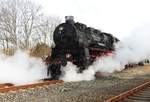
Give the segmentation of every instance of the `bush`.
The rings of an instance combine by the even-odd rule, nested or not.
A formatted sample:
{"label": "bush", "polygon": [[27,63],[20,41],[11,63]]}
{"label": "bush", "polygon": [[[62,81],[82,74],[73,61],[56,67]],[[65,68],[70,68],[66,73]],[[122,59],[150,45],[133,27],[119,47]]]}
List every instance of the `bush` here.
{"label": "bush", "polygon": [[49,54],[50,56],[51,50],[51,49],[47,44],[43,43],[38,43],[36,46],[31,49],[30,50],[30,55],[36,57],[42,57],[40,58],[45,59]]}
{"label": "bush", "polygon": [[16,50],[13,48],[8,48],[6,49],[2,49],[2,51],[4,54],[9,56],[14,55],[14,54]]}

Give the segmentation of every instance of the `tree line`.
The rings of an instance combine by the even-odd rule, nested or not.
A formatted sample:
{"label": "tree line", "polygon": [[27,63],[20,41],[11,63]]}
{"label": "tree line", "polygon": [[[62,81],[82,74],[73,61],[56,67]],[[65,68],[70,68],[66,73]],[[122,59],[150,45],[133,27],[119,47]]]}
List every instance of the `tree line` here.
{"label": "tree line", "polygon": [[1,0],[0,3],[0,48],[3,49],[6,53],[8,50],[9,49],[17,49],[26,50],[31,48],[35,46],[40,43],[42,43],[46,44],[50,46],[52,44],[52,40],[53,40],[52,34],[56,26],[61,23],[61,19],[57,17],[51,16],[47,16],[42,12],[42,8],[41,6],[36,4],[33,2],[26,0]]}

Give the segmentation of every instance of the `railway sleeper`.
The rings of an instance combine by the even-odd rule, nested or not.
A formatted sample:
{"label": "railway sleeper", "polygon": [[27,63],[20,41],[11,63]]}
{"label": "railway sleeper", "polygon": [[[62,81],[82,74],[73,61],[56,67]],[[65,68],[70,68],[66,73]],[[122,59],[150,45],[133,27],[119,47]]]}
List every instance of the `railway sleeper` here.
{"label": "railway sleeper", "polygon": [[138,94],[133,96],[137,97],[141,97],[146,98],[150,98],[150,94]]}
{"label": "railway sleeper", "polygon": [[149,100],[136,100],[130,99],[126,99],[121,102],[150,102]]}
{"label": "railway sleeper", "polygon": [[150,95],[150,92],[142,92],[137,94],[138,96],[138,94],[141,95]]}
{"label": "railway sleeper", "polygon": [[150,97],[137,96],[133,96],[131,97],[127,97],[130,99],[143,100],[150,100]]}

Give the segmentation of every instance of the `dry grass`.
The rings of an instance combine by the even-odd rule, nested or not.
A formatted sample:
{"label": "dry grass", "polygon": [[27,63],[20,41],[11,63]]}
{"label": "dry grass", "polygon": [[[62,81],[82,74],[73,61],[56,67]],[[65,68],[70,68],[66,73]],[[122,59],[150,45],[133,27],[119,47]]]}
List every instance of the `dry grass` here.
{"label": "dry grass", "polygon": [[127,79],[133,78],[140,75],[141,77],[141,75],[150,74],[150,66],[148,65],[144,65],[146,66],[141,66],[127,69],[121,72],[115,73],[111,75],[119,78],[120,78],[124,79],[122,78]]}

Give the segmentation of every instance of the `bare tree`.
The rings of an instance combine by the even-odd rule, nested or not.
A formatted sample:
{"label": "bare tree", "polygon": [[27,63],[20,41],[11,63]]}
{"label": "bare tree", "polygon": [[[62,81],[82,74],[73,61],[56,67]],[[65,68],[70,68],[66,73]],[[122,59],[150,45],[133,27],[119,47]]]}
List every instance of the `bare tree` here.
{"label": "bare tree", "polygon": [[2,0],[0,3],[0,44],[3,49],[7,49],[11,47],[24,49],[28,49],[28,48],[33,46],[37,43],[41,42],[49,44],[48,41],[49,43],[52,39],[52,33],[56,26],[57,25],[61,22],[59,18],[57,17],[46,17],[41,11],[41,7],[38,5],[36,5],[30,1],[26,0]]}
{"label": "bare tree", "polygon": [[0,33],[1,31],[0,35],[0,39],[2,42],[6,42],[7,43],[6,46],[8,48],[10,44],[16,45],[14,46],[17,47],[17,39],[16,28],[17,30],[16,24],[17,18],[16,20],[17,14],[16,5],[15,7],[16,2],[15,1],[12,5],[10,2],[6,2],[7,4],[6,6],[3,2],[1,3],[2,5],[0,9]]}
{"label": "bare tree", "polygon": [[32,40],[31,35],[35,34],[35,29],[37,29],[37,25],[39,24],[39,21],[43,15],[42,15],[41,11],[41,7],[40,6],[36,6],[36,5],[30,2],[24,2],[20,5],[22,5],[20,8],[20,15],[18,15],[20,19],[19,21],[20,21],[19,25],[21,34],[21,38],[23,39],[19,40],[20,44],[20,48],[25,48],[26,50],[29,46],[30,48],[30,44],[31,40],[30,42],[31,38]]}
{"label": "bare tree", "polygon": [[53,35],[54,29],[55,29],[57,25],[61,23],[61,20],[57,17],[44,17],[41,21],[40,25],[37,30],[37,33],[41,35],[38,36],[42,36],[39,38],[44,38],[41,40],[44,40],[40,42],[42,42],[51,46],[51,45],[53,41]]}

